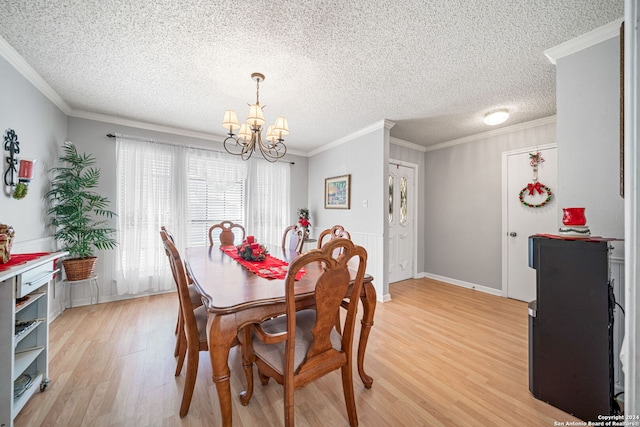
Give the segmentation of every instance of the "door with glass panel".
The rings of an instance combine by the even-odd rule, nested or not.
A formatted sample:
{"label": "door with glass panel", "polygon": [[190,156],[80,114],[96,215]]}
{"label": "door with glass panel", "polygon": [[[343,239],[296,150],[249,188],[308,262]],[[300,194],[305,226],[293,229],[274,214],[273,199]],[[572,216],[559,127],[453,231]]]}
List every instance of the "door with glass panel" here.
{"label": "door with glass panel", "polygon": [[389,233],[389,279],[390,283],[412,278],[414,274],[414,255],[415,223],[414,217],[415,205],[414,177],[416,169],[398,164],[390,163],[388,177],[388,211]]}

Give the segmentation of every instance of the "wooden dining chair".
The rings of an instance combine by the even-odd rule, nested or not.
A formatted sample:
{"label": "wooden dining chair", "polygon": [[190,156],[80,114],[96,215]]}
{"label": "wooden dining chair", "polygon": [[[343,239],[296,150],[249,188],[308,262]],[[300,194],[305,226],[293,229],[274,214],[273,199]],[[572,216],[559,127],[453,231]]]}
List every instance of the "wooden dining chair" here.
{"label": "wooden dining chair", "polygon": [[[180,302],[180,306],[183,318],[183,327],[186,345],[186,370],[184,390],[179,413],[180,417],[184,417],[188,412],[193,394],[198,367],[200,351],[208,351],[208,346],[206,333],[207,317],[207,312],[204,306],[193,307],[188,289],[188,283],[186,269],[174,244],[164,231],[160,232],[176,283]],[[180,367],[184,359],[179,361]],[[175,375],[180,375],[178,369]]]}
{"label": "wooden dining chair", "polygon": [[317,248],[321,248],[326,242],[336,238],[342,238],[351,239],[350,233],[344,229],[344,227],[340,225],[335,225],[330,229],[326,229],[321,232],[317,240]]}
{"label": "wooden dining chair", "polygon": [[[319,249],[313,249],[301,255],[290,264],[285,284],[286,315],[267,320],[259,324],[252,325],[253,334],[245,334],[243,350],[248,363],[256,363],[260,380],[265,386],[271,377],[284,386],[284,414],[286,426],[294,426],[294,391],[334,370],[341,369],[343,390],[350,426],[358,425],[352,373],[352,353],[357,303],[348,306],[344,329],[336,330],[334,318],[339,315],[341,303],[349,288],[351,278],[348,264],[353,258],[358,258],[358,267],[354,283],[349,295],[356,301],[362,289],[366,266],[367,254],[365,249],[344,238],[335,238]],[[322,271],[315,284],[315,308],[296,311],[295,289],[296,285],[295,276],[300,269],[320,262]],[[242,403],[247,405],[252,395],[252,390],[248,388],[243,397]],[[252,382],[247,380],[248,386],[252,388]],[[333,253],[341,252],[336,259]]]}
{"label": "wooden dining chair", "polygon": [[297,224],[286,227],[283,233],[282,244],[283,249],[293,250],[299,254],[301,254],[303,250],[303,246],[305,241],[305,228]]}
{"label": "wooden dining chair", "polygon": [[[184,334],[183,319],[181,308],[179,304],[176,326],[174,333],[176,336],[176,344],[174,350],[174,357],[178,357],[178,361],[176,369],[176,376],[180,374],[185,356],[186,348],[186,339]],[[202,300],[200,295],[195,288],[190,277],[188,277],[188,290],[191,302],[193,307],[198,307],[202,305]],[[161,238],[164,238],[162,232],[164,232],[166,237],[175,245],[175,240],[172,233],[164,226],[161,226]],[[174,280],[176,284],[175,273],[172,266],[172,272]]]}
{"label": "wooden dining chair", "polygon": [[231,222],[226,220],[221,222],[210,227],[208,233],[210,246],[214,246],[214,231],[218,229],[222,229],[219,235],[219,242],[221,246],[229,246],[234,245],[235,239],[234,229],[241,233],[241,241],[245,240],[246,234],[245,230],[242,225]]}

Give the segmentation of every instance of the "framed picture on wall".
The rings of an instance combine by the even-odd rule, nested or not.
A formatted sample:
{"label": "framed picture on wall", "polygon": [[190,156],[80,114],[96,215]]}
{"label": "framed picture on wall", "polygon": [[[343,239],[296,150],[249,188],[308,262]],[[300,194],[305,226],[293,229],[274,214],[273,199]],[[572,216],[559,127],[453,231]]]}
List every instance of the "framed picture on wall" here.
{"label": "framed picture on wall", "polygon": [[325,179],[324,204],[325,209],[350,209],[350,174],[328,178]]}

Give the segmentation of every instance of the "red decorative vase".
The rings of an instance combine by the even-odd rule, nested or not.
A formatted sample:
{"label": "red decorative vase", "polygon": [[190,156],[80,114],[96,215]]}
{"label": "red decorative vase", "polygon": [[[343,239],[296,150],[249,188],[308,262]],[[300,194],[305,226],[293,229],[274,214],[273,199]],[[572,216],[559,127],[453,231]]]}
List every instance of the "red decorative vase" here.
{"label": "red decorative vase", "polygon": [[562,221],[564,225],[569,226],[581,226],[585,225],[587,221],[584,212],[586,208],[563,208],[563,216]]}

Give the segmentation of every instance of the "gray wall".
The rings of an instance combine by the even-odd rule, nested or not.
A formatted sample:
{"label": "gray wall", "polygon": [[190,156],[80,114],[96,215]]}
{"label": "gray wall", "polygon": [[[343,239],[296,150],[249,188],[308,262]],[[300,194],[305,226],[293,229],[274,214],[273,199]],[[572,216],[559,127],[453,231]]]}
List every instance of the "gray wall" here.
{"label": "gray wall", "polygon": [[[2,190],[0,194],[0,222],[14,227],[15,231],[14,253],[45,250],[51,250],[48,231],[45,225],[47,221],[44,197],[49,185],[48,170],[54,163],[57,156],[56,143],[65,140],[67,129],[67,116],[10,65],[4,58],[0,57],[0,130],[2,134],[1,146],[2,168]],[[4,185],[4,174],[7,169],[6,157],[10,154],[4,150],[4,137],[7,129],[12,129],[16,132],[20,144],[18,157],[36,159],[35,177],[29,185],[27,196],[21,200],[12,199],[8,194],[9,188]]]}
{"label": "gray wall", "polygon": [[[593,235],[620,238],[624,238],[624,200],[619,194],[619,43],[617,37],[557,60],[557,123],[559,186],[558,193],[559,207],[584,206],[588,224]],[[614,256],[622,256],[623,246],[622,242],[615,244]]]}
{"label": "gray wall", "polygon": [[425,153],[425,180],[423,184],[425,203],[424,226],[425,254],[424,269],[426,273],[498,290],[502,289],[502,233],[502,152],[555,142],[555,123],[551,122],[534,127],[516,130],[503,134],[478,138],[472,141]]}

